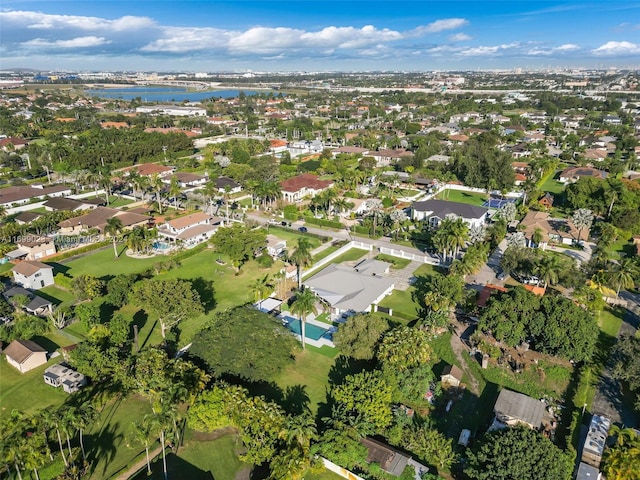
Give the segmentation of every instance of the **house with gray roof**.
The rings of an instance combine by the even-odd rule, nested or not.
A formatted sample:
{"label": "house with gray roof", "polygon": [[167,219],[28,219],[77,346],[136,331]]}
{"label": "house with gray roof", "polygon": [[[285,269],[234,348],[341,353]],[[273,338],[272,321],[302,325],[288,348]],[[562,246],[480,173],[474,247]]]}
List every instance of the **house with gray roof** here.
{"label": "house with gray roof", "polygon": [[311,289],[316,295],[330,305],[332,315],[338,317],[347,312],[370,312],[373,306],[378,304],[384,297],[392,293],[394,286],[394,280],[383,275],[388,271],[389,265],[376,260],[362,262],[354,268],[337,264],[332,264],[303,282],[304,286]]}
{"label": "house with gray roof", "polygon": [[431,199],[432,200],[414,202],[411,207],[411,218],[414,220],[421,220],[427,222],[433,228],[437,228],[441,221],[448,216],[452,216],[463,219],[470,227],[481,226],[485,223],[487,217],[488,209],[483,207],[443,200]]}
{"label": "house with gray roof", "polygon": [[385,444],[372,438],[366,437],[360,439],[360,443],[364,445],[367,449],[368,453],[366,461],[369,463],[374,462],[380,465],[382,470],[394,476],[399,477],[403,472],[411,458]]}
{"label": "house with gray roof", "polygon": [[494,407],[495,416],[497,421],[508,426],[514,426],[519,424],[523,424],[535,429],[540,429],[545,411],[545,404],[540,401],[526,395],[513,391],[504,388],[500,393]]}

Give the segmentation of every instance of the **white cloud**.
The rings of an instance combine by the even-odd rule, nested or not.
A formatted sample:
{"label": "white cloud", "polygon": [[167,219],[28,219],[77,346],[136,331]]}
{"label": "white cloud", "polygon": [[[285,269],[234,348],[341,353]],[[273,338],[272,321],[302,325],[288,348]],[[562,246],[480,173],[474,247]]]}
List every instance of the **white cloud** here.
{"label": "white cloud", "polygon": [[73,29],[89,31],[93,31],[97,30],[119,32],[127,30],[137,30],[154,26],[155,22],[151,19],[147,17],[125,16],[114,20],[110,20],[97,17],[66,15],[54,15],[30,11],[9,11],[7,12],[0,12],[0,22],[5,26],[19,26],[33,30],[58,30]]}
{"label": "white cloud", "polygon": [[640,55],[640,45],[625,41],[610,41],[591,51],[593,54],[599,56],[617,56]]}
{"label": "white cloud", "polygon": [[527,55],[538,56],[547,56],[561,54],[575,51],[580,49],[579,45],[571,44],[564,44],[557,47],[547,47],[549,48],[541,47],[535,47],[531,49],[526,52]]}
{"label": "white cloud", "polygon": [[560,52],[565,52],[578,50],[581,48],[577,45],[573,44],[564,44],[557,47],[553,50]]}
{"label": "white cloud", "polygon": [[453,42],[458,42],[467,41],[472,39],[472,37],[462,32],[454,34],[453,34],[449,36],[449,40]]}
{"label": "white cloud", "polygon": [[86,48],[95,47],[111,43],[103,37],[89,36],[79,37],[68,40],[64,40],[48,41],[44,39],[38,38],[22,43],[22,45],[29,47],[46,47],[69,48]]}
{"label": "white cloud", "polygon": [[418,27],[413,31],[419,34],[427,34],[436,33],[449,30],[454,30],[465,26],[469,24],[468,20],[461,18],[450,18],[448,19],[443,19],[432,22],[425,26]]}
{"label": "white cloud", "polygon": [[211,28],[166,27],[161,34],[162,38],[154,40],[140,47],[139,50],[143,52],[166,53],[184,53],[192,51],[223,49],[227,46],[230,36],[229,32],[221,29]]}

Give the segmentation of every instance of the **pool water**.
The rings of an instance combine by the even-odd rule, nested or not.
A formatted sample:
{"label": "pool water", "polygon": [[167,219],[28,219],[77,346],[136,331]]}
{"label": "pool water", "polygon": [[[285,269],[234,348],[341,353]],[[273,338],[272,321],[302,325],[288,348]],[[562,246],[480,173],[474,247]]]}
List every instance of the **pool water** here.
{"label": "pool water", "polygon": [[166,250],[170,249],[170,245],[168,243],[162,242],[154,242],[153,244],[153,248],[156,250]]}
{"label": "pool water", "polygon": [[[331,341],[331,335],[328,329],[325,329],[309,323],[307,322],[305,325],[305,337],[314,340],[318,340],[323,337],[327,338]],[[284,317],[288,322],[285,326],[294,333],[301,335],[301,321],[292,317]]]}

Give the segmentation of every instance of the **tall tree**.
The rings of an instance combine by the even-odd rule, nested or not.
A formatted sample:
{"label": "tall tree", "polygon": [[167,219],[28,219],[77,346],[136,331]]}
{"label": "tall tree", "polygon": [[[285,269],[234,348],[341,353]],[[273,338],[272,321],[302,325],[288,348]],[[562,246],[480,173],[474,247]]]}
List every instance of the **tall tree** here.
{"label": "tall tree", "polygon": [[519,426],[491,432],[486,434],[478,443],[477,447],[469,453],[469,461],[465,473],[473,480],[505,480],[531,478],[543,480],[570,480],[573,468],[573,463],[569,456],[557,447],[549,440],[537,432],[526,427]]}
{"label": "tall tree", "polygon": [[105,233],[112,238],[114,252],[114,256],[117,260],[118,257],[117,244],[116,245],[118,235],[122,232],[123,228],[122,221],[117,217],[112,217],[107,220],[106,226],[104,228]]}
{"label": "tall tree", "polygon": [[341,325],[333,336],[334,342],[344,356],[360,360],[369,360],[373,358],[377,347],[383,335],[389,328],[389,324],[387,320],[378,313],[362,314],[363,313],[350,317],[348,321]]}
{"label": "tall tree", "polygon": [[317,309],[315,305],[317,299],[314,293],[309,289],[305,289],[298,291],[295,299],[290,308],[291,313],[298,316],[301,322],[301,336],[302,348],[305,349],[306,320],[308,315],[312,313],[317,314]]}
{"label": "tall tree", "polygon": [[261,309],[263,299],[269,292],[273,290],[273,284],[272,284],[268,274],[267,274],[262,277],[257,278],[250,286],[251,289],[254,294],[255,301],[258,301],[258,309]]}
{"label": "tall tree", "polygon": [[310,241],[304,237],[300,237],[298,240],[296,249],[292,253],[290,256],[290,261],[296,266],[297,272],[297,277],[298,289],[301,289],[301,269],[308,266],[312,264],[311,246]]}
{"label": "tall tree", "polygon": [[188,281],[176,279],[164,280],[157,280],[145,279],[135,284],[132,291],[131,298],[135,303],[149,313],[157,317],[160,324],[162,337],[166,339],[166,332],[183,319],[195,316],[204,313],[203,305],[198,293]]}
{"label": "tall tree", "polygon": [[581,239],[581,233],[583,229],[589,230],[593,222],[594,217],[592,211],[588,209],[584,208],[580,208],[575,210],[571,217],[571,221],[578,230],[578,241],[582,240]]}

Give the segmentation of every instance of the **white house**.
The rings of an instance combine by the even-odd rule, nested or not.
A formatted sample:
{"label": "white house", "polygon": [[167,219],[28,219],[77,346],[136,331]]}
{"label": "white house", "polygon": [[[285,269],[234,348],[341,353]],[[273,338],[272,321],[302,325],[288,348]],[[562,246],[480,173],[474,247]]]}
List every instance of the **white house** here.
{"label": "white house", "polygon": [[3,351],[6,357],[8,363],[22,373],[27,372],[44,364],[47,362],[47,351],[42,347],[33,341],[17,339],[11,342]]}
{"label": "white house", "polygon": [[414,202],[411,207],[411,215],[413,220],[422,220],[427,221],[431,227],[436,228],[445,217],[449,216],[454,216],[462,219],[471,227],[478,227],[484,225],[488,212],[487,208],[450,201],[433,199],[425,201]]}
{"label": "white house", "polygon": [[167,105],[152,105],[150,106],[140,106],[136,108],[136,113],[141,113],[176,116],[199,116],[204,117],[207,113],[206,108],[185,106]]}
{"label": "white house", "polygon": [[38,261],[24,260],[15,265],[12,270],[14,277],[14,281],[25,288],[35,290],[54,284],[53,271],[53,267]]}
{"label": "white house", "polygon": [[276,257],[283,253],[287,249],[287,245],[286,240],[281,239],[269,233],[266,238],[267,242],[267,251],[270,256]]}
{"label": "white house", "polygon": [[203,212],[197,212],[192,214],[165,222],[158,230],[158,235],[171,242],[181,241],[188,247],[201,243],[212,237],[222,223],[222,219],[207,214]]}

